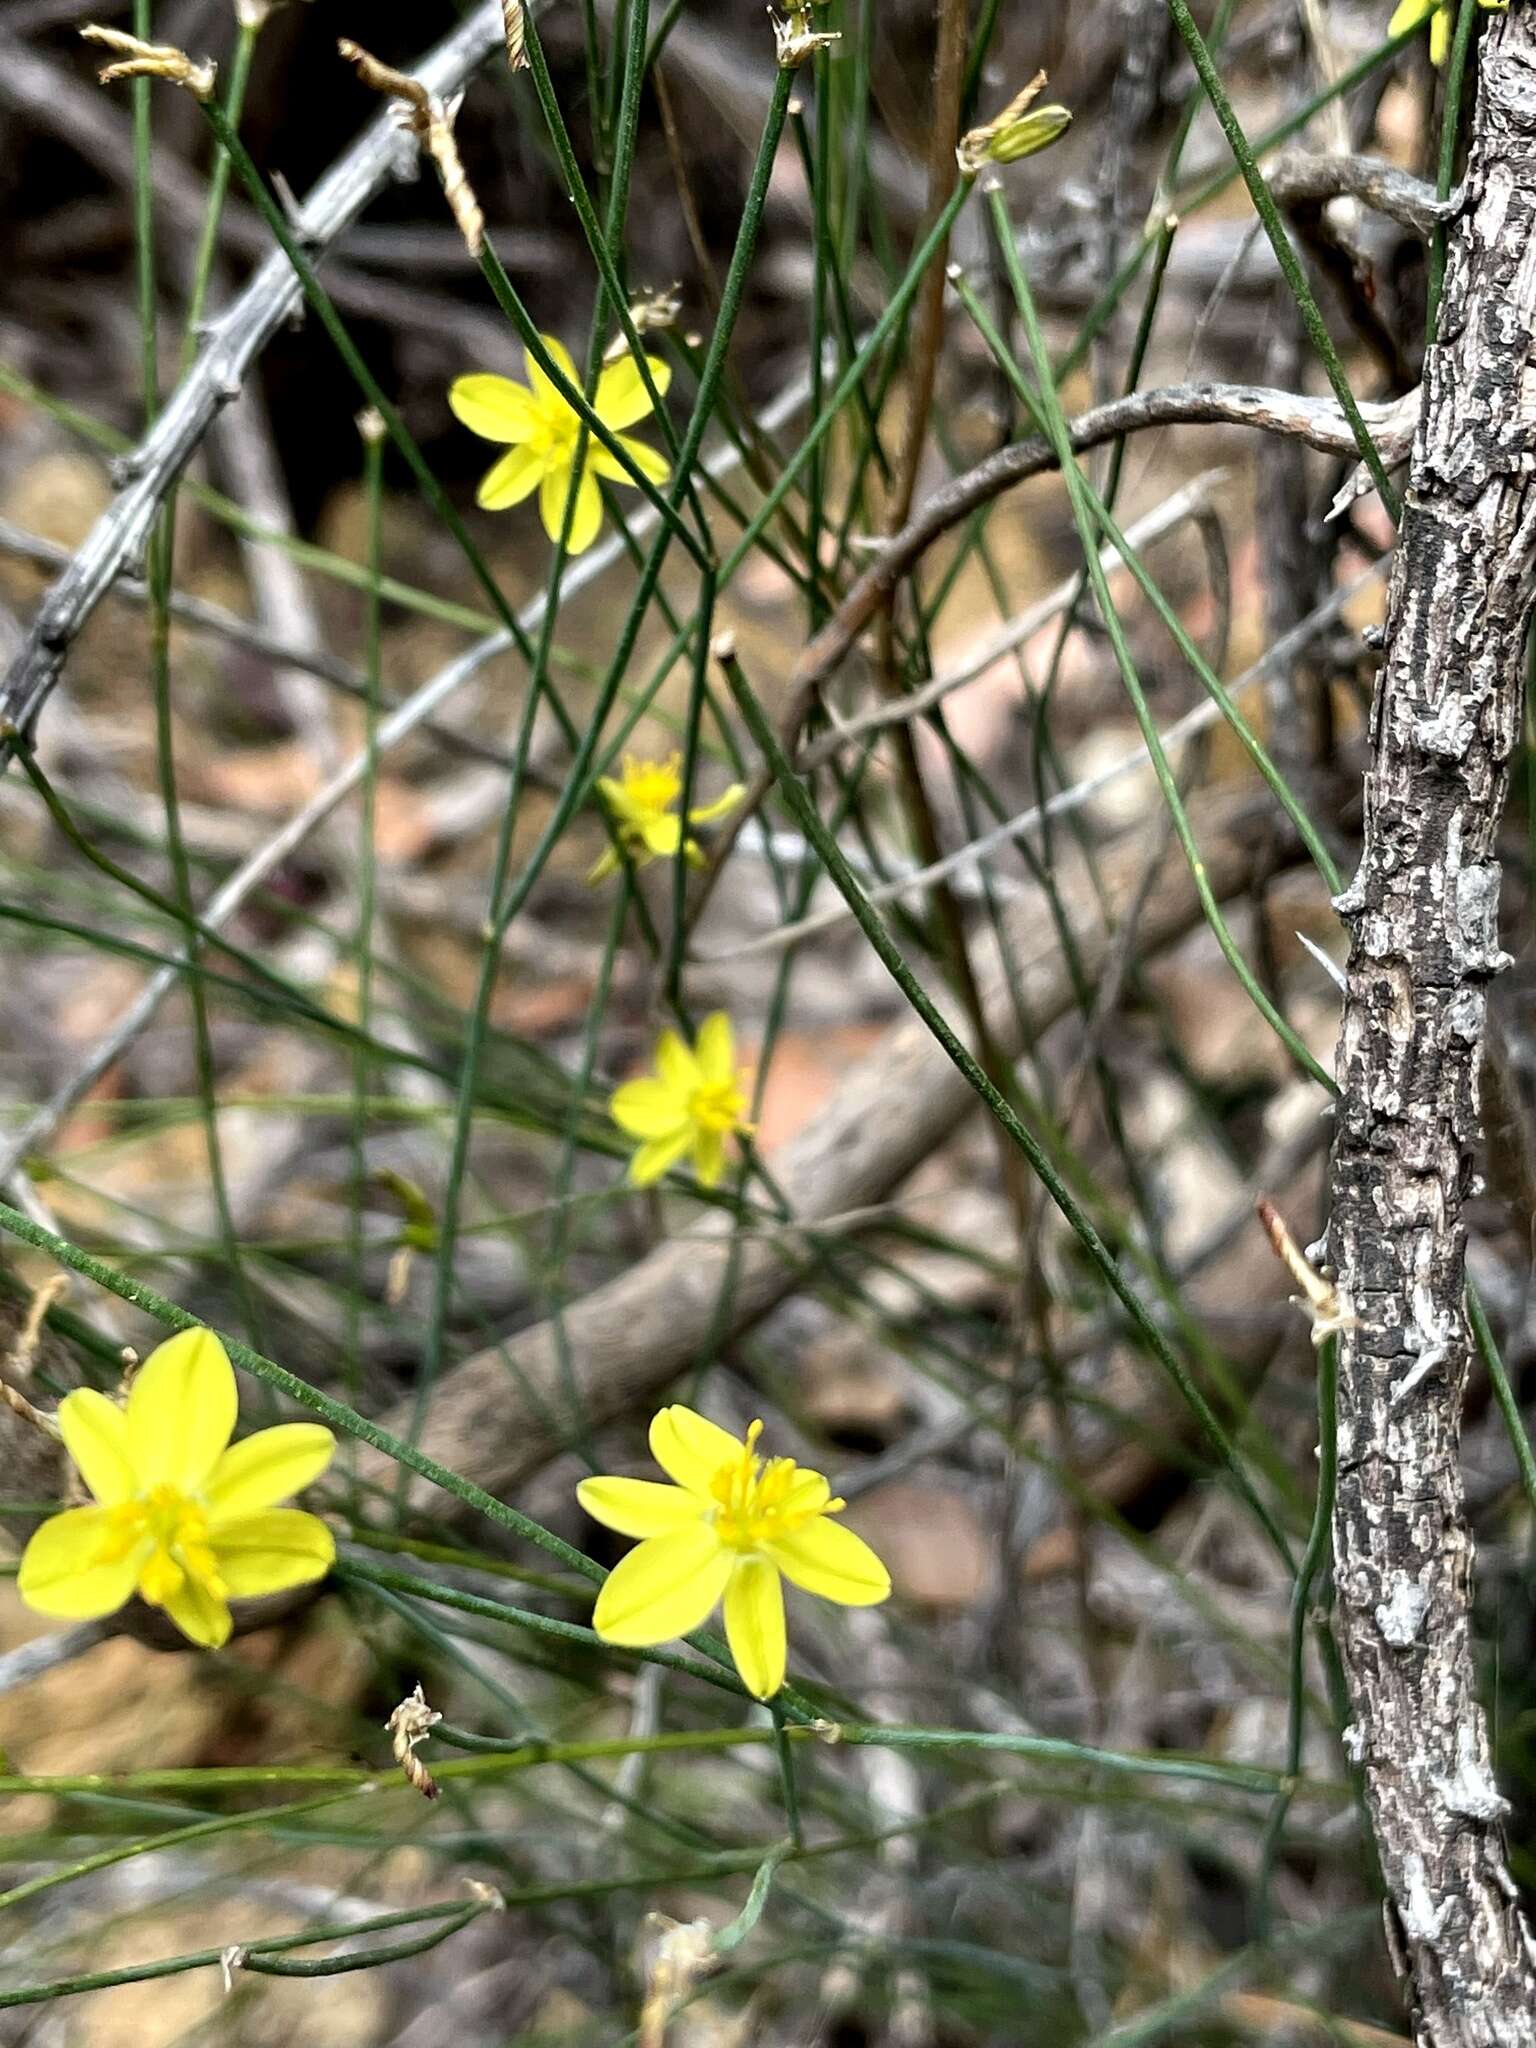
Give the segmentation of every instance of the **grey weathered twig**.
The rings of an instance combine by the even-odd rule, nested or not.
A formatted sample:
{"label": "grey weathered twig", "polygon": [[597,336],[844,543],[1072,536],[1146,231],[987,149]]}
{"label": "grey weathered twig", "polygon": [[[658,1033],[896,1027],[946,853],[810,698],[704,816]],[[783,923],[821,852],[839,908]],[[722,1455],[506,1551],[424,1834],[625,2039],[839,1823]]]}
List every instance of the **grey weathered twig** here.
{"label": "grey weathered twig", "polygon": [[1391,164],[1372,157],[1316,153],[1298,149],[1285,151],[1266,167],[1266,179],[1276,200],[1286,206],[1350,197],[1424,238],[1454,217],[1461,203],[1460,194],[1441,201],[1432,186]]}
{"label": "grey weathered twig", "polygon": [[1472,1181],[1487,981],[1508,962],[1499,949],[1497,831],[1519,734],[1525,642],[1536,550],[1531,387],[1536,377],[1536,13],[1526,6],[1492,18],[1484,37],[1465,207],[1452,237],[1437,343],[1429,352],[1373,717],[1361,867],[1339,907],[1352,937],[1337,1069],[1342,1090],[1332,1162],[1328,1247],[1345,1298],[1338,1403],[1339,1479],[1334,1527],[1338,1635],[1352,1699],[1351,1749],[1362,1765],[1390,1906],[1388,1928],[1422,2048],[1529,2048],[1536,2039],[1536,1953],[1508,1871],[1471,1629],[1472,1548],[1459,1461],[1460,1411],[1472,1353],[1464,1305],[1467,1195]]}
{"label": "grey weathered twig", "polygon": [[[227,311],[211,325],[194,364],[138,447],[119,466],[128,482],[40,605],[25,643],[0,686],[0,719],[28,732],[60,672],[69,646],[117,576],[141,552],[165,494],[199,444],[218,409],[236,396],[251,365],[273,334],[301,304],[301,287],[285,253],[273,251]],[[388,112],[381,114],[316,187],[295,222],[296,234],[317,255],[347,227],[399,165],[402,137]],[[418,74],[427,90],[450,96],[489,54],[502,46],[503,24],[499,0],[486,0],[419,65]]]}

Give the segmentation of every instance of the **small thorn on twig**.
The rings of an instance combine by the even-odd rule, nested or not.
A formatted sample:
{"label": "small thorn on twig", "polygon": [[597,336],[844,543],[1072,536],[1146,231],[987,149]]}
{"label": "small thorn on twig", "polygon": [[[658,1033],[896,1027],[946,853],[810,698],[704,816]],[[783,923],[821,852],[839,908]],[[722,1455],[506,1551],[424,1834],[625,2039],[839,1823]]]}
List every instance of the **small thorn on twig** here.
{"label": "small thorn on twig", "polygon": [[434,1800],[440,1796],[440,1788],[425,1764],[416,1753],[417,1746],[428,1737],[432,1728],[441,1721],[443,1715],[431,1709],[425,1699],[422,1687],[419,1681],[413,1692],[400,1702],[392,1712],[384,1726],[391,1735],[395,1760],[413,1787],[427,1799]]}
{"label": "small thorn on twig", "polygon": [[1359,1327],[1343,1287],[1320,1274],[1297,1245],[1282,1217],[1266,1196],[1257,1199],[1255,1210],[1276,1254],[1302,1291],[1291,1299],[1311,1318],[1313,1346],[1322,1344],[1330,1337]]}

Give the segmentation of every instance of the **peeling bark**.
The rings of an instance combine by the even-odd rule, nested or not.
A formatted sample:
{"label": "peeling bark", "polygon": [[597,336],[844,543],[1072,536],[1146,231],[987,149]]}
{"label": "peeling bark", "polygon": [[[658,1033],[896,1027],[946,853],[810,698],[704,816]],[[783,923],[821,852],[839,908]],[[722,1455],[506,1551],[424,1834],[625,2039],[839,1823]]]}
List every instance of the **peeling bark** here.
{"label": "peeling bark", "polygon": [[1335,1546],[1339,1635],[1354,1715],[1346,1741],[1362,1765],[1388,1896],[1388,1935],[1422,2048],[1531,2048],[1536,2042],[1536,1954],[1509,1875],[1470,1629],[1472,1555],[1459,1464],[1460,1412],[1471,1352],[1464,1306],[1465,1200],[1472,1183],[1486,982],[1508,963],[1498,946],[1496,834],[1520,723],[1523,636],[1531,599],[1536,503],[1536,13],[1520,5],[1486,31],[1465,207],[1453,233],[1437,346],[1430,351],[1373,715],[1362,864],[1339,908],[1352,939],[1337,1071],[1342,1091],[1333,1156],[1329,1251],[1356,1321],[1342,1348]]}

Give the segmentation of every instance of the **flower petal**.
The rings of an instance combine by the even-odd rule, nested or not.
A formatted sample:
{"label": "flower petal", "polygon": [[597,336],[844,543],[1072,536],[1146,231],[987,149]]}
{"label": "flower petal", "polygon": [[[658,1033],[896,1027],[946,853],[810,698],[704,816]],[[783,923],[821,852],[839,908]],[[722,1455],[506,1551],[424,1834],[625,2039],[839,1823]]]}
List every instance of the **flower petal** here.
{"label": "flower petal", "polygon": [[298,1493],[324,1472],[335,1453],[336,1441],[333,1432],[321,1424],[290,1423],[259,1431],[227,1450],[212,1471],[204,1491],[210,1524],[216,1524],[272,1507]]}
{"label": "flower petal", "polygon": [[667,1137],[688,1127],[687,1107],[666,1083],[652,1076],[624,1083],[613,1093],[609,1107],[614,1121],[628,1134],[644,1139]]}
{"label": "flower petal", "polygon": [[219,1573],[231,1597],[250,1597],[279,1591],[322,1578],[335,1561],[335,1543],[331,1530],[318,1517],[297,1509],[275,1508],[218,1526],[211,1533],[211,1546],[217,1559]]}
{"label": "flower petal", "polygon": [[137,1483],[129,1453],[126,1417],[122,1408],[95,1389],[80,1389],[68,1395],[58,1406],[56,1417],[66,1449],[96,1501],[107,1508],[132,1498]]}
{"label": "flower petal", "polygon": [[[546,372],[534,359],[531,352],[525,351],[525,366],[535,399],[546,412],[552,410],[559,414],[570,414],[575,410],[558,390]],[[569,352],[558,339],[542,333],[540,339],[547,353],[570,385],[579,392],[582,387],[582,379]]]}
{"label": "flower petal", "polygon": [[[667,460],[647,444],[632,436],[618,435],[617,441],[636,469],[651,483],[658,486],[667,483],[671,473]],[[611,481],[630,486],[635,485],[635,477],[613,452],[594,441],[590,458],[592,466],[597,473]]]}
{"label": "flower petal", "polygon": [[586,1513],[604,1526],[628,1537],[652,1538],[699,1519],[703,1507],[697,1497],[675,1486],[625,1477],[601,1476],[582,1480],[575,1491]]}
{"label": "flower petal", "polygon": [[589,459],[581,474],[567,547],[568,556],[574,557],[584,553],[595,541],[601,528],[603,512],[602,494],[592,465]]}
{"label": "flower petal", "polygon": [[738,1562],[725,1591],[724,1608],[727,1639],[740,1676],[750,1692],[761,1701],[771,1699],[783,1686],[788,1655],[782,1587],[778,1571],[767,1559],[751,1558]]}
{"label": "flower petal", "polygon": [[734,1038],[730,1018],[725,1011],[715,1011],[705,1018],[699,1028],[695,1043],[695,1053],[705,1082],[714,1086],[729,1083],[735,1079],[735,1057]]}
{"label": "flower petal", "polygon": [[746,794],[746,785],[733,782],[720,796],[707,804],[690,808],[689,818],[690,824],[703,824],[713,822],[733,809]]}
{"label": "flower petal", "polygon": [[652,1646],[686,1634],[703,1622],[718,1600],[731,1573],[735,1555],[721,1544],[712,1527],[701,1521],[642,1542],[617,1565],[604,1584],[593,1612],[593,1628],[606,1641],[633,1647]]}
{"label": "flower petal", "polygon": [[674,813],[664,813],[644,820],[638,829],[647,850],[655,858],[674,858],[681,844],[682,820]]}
{"label": "flower petal", "polygon": [[766,1547],[776,1566],[798,1587],[845,1606],[877,1605],[889,1596],[892,1584],[885,1566],[866,1542],[838,1521],[823,1516]]}
{"label": "flower petal", "polygon": [[115,1612],[131,1597],[147,1545],[132,1548],[111,1562],[99,1562],[100,1554],[116,1533],[110,1509],[98,1506],[70,1509],[43,1522],[29,1540],[20,1563],[16,1587],[23,1602],[37,1612],[60,1619],[93,1619]]}
{"label": "flower petal", "polygon": [[531,390],[506,377],[487,372],[462,376],[450,386],[448,397],[450,408],[462,424],[481,437],[494,442],[516,444],[527,441],[541,426],[539,410]]}
{"label": "flower petal", "polygon": [[1448,56],[1452,38],[1452,12],[1449,5],[1441,4],[1432,17],[1430,32],[1430,55],[1432,64],[1437,68],[1443,67]]}
{"label": "flower petal", "polygon": [[238,1398],[234,1372],[219,1337],[206,1328],[194,1327],[174,1336],[153,1351],[135,1378],[126,1407],[128,1453],[141,1491],[165,1482],[185,1493],[198,1493],[230,1440],[236,1422]]}
{"label": "flower petal", "polygon": [[726,1430],[683,1404],[674,1404],[657,1412],[650,1423],[648,1440],[652,1455],[674,1483],[712,1502],[711,1483],[723,1464],[740,1462],[746,1452],[746,1445]]}
{"label": "flower petal", "polygon": [[693,1165],[696,1178],[703,1187],[711,1188],[717,1185],[724,1171],[725,1157],[725,1134],[716,1130],[700,1128],[694,1132],[692,1143]]}
{"label": "flower petal", "polygon": [[693,1054],[676,1031],[668,1028],[659,1035],[655,1050],[655,1066],[660,1077],[680,1095],[687,1097],[702,1085],[703,1075]]}
{"label": "flower petal", "polygon": [[175,1624],[193,1642],[201,1647],[218,1649],[227,1642],[232,1631],[232,1618],[226,1601],[205,1588],[190,1576],[184,1576],[181,1585],[163,1601],[164,1610]]}
{"label": "flower petal", "polygon": [[685,1126],[676,1133],[646,1142],[632,1156],[628,1172],[629,1181],[636,1186],[650,1186],[665,1176],[689,1148],[691,1133],[689,1127]]}
{"label": "flower petal", "polygon": [[1389,21],[1387,31],[1389,37],[1393,37],[1421,23],[1441,5],[1441,0],[1401,0]]}
{"label": "flower petal", "polygon": [[477,503],[482,509],[495,511],[508,508],[522,501],[537,488],[544,473],[544,458],[528,447],[516,447],[499,459],[484,475],[477,490]]}
{"label": "flower petal", "polygon": [[[594,410],[605,425],[614,430],[624,429],[647,417],[654,410],[634,355],[628,355],[603,369],[597,384],[594,399]],[[671,365],[647,355],[646,365],[658,396],[665,397],[671,381]]]}

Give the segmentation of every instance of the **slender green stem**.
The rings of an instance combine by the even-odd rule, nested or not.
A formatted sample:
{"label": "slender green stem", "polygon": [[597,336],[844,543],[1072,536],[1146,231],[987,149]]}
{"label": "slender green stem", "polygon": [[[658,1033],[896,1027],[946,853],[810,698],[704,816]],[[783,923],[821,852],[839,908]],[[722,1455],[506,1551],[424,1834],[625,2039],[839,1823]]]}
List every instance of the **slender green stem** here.
{"label": "slender green stem", "polygon": [[1168,7],[1230,146],[1310,338],[1353,435],[1359,453],[1389,514],[1398,521],[1402,507],[1355,399],[1346,374],[1279,211],[1186,1],[1167,0]]}

